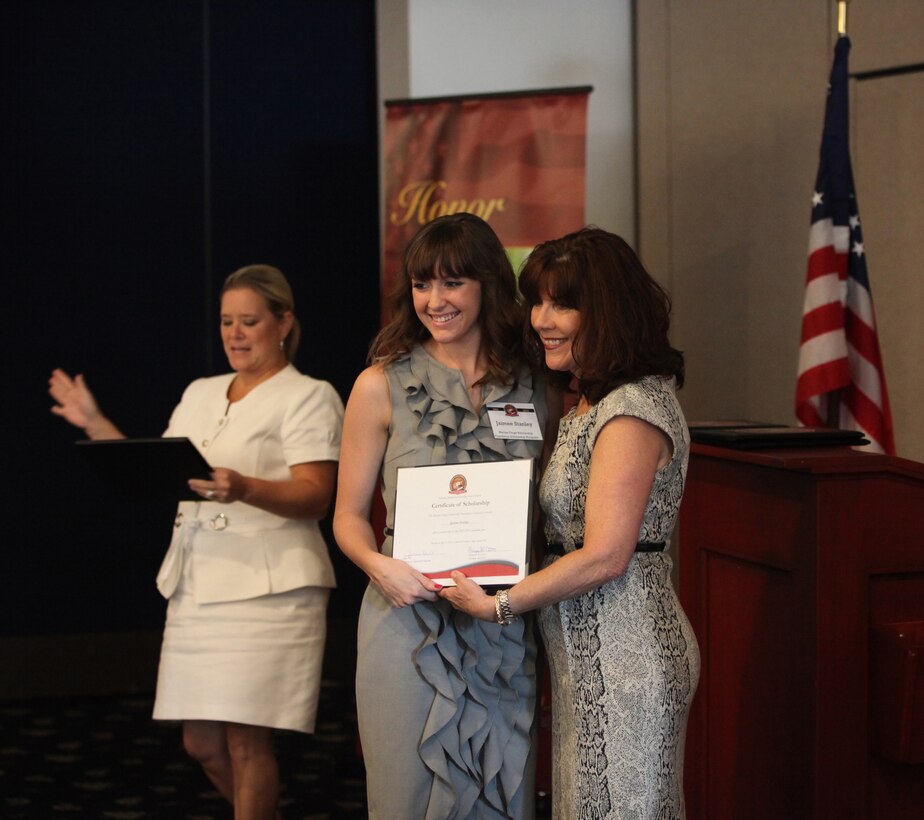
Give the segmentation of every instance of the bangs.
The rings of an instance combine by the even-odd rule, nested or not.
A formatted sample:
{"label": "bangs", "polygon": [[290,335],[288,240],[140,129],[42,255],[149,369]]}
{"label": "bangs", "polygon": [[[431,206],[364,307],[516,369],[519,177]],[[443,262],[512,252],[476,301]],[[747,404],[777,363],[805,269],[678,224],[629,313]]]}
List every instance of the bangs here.
{"label": "bangs", "polygon": [[537,304],[542,301],[543,295],[547,295],[551,300],[564,307],[581,310],[581,278],[578,265],[572,254],[554,255],[539,249],[538,256],[535,252],[529,256],[524,264],[519,280],[520,291],[529,304]]}
{"label": "bangs", "polygon": [[462,277],[481,281],[483,276],[472,258],[471,249],[466,241],[466,237],[460,235],[458,231],[443,231],[435,230],[430,233],[427,242],[421,242],[410,249],[405,261],[405,273],[410,281],[429,281],[435,278],[457,278]]}

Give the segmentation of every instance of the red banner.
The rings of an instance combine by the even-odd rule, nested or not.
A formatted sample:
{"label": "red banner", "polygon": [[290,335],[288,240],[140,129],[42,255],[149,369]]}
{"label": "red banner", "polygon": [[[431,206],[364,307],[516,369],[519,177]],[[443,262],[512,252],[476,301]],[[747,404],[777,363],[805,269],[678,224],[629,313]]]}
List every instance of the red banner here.
{"label": "red banner", "polygon": [[387,293],[399,270],[402,254],[409,240],[427,222],[442,215],[459,212],[472,212],[489,222],[508,251],[515,269],[537,243],[583,227],[584,219],[587,88],[563,91],[389,103],[386,114],[385,231],[382,293]]}

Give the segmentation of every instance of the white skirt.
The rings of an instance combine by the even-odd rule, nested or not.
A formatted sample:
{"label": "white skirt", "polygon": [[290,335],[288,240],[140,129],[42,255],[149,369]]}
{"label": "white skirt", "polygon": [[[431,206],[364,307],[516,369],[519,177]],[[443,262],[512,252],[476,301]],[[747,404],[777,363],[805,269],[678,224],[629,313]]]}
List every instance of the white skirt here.
{"label": "white skirt", "polygon": [[195,602],[190,586],[182,581],[169,601],[162,645],[153,718],[159,720],[211,720],[292,730],[309,733],[314,731],[319,695],[326,628],[328,588],[308,587],[246,600],[199,605]]}

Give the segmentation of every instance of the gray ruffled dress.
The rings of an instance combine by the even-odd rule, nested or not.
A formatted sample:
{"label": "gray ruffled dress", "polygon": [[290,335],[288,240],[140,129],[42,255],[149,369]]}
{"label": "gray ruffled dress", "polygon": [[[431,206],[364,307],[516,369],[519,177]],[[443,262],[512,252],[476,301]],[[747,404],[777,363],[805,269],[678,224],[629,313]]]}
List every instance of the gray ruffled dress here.
{"label": "gray ruffled dress", "polygon": [[[532,735],[536,697],[535,644],[529,619],[520,619],[506,628],[456,612],[445,600],[394,609],[374,584],[369,584],[361,606],[358,634],[357,691],[359,726],[367,774],[369,817],[378,820],[430,820],[515,818],[529,820],[533,815],[534,789]],[[397,467],[493,461],[533,457],[539,459],[542,441],[495,439],[486,410],[475,413],[461,372],[438,363],[421,346],[386,368],[392,404],[392,423],[382,474],[388,528],[392,528]],[[547,414],[544,388],[524,369],[516,386],[485,385],[483,402],[533,402],[544,430]],[[381,546],[384,554],[391,555],[391,537]]]}

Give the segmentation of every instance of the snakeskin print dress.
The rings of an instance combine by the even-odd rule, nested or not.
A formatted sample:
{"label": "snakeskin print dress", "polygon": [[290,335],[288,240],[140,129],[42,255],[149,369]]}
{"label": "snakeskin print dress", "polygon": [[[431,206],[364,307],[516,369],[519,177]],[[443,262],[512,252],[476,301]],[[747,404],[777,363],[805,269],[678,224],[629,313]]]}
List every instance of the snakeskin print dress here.
{"label": "snakeskin print dress", "polygon": [[[671,585],[671,560],[666,552],[636,552],[623,575],[590,592],[542,609],[540,621],[549,659],[553,694],[553,817],[562,820],[617,818],[621,820],[651,820],[684,817],[683,784],[683,753],[687,718],[699,676],[699,650],[692,630]],[[649,377],[616,389],[582,415],[571,412],[562,419],[556,446],[540,486],[540,500],[545,513],[547,542],[563,544],[566,553],[583,544],[586,500],[591,456],[596,438],[607,422],[622,414],[640,418],[663,430],[673,442],[673,460],[657,472],[638,539],[649,542],[668,541],[675,524],[682,495],[689,453],[688,431],[670,379]]]}

